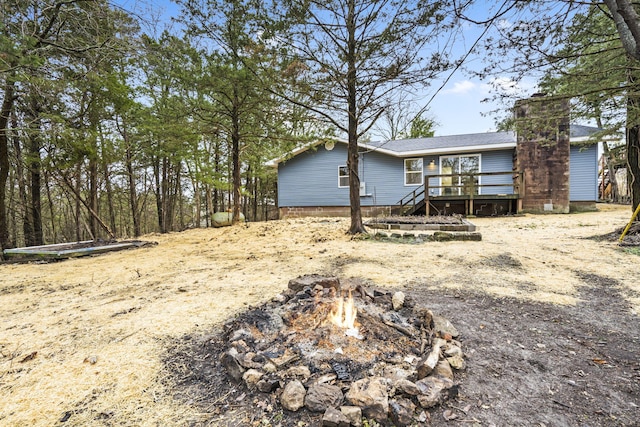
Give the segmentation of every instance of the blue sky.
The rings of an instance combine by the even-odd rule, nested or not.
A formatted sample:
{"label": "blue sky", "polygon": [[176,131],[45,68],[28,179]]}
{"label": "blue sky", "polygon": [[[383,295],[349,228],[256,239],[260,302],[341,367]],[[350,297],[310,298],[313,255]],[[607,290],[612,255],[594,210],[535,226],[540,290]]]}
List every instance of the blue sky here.
{"label": "blue sky", "polygon": [[[483,103],[482,100],[491,96],[492,84],[500,86],[508,86],[513,94],[518,93],[517,97],[523,97],[530,96],[535,90],[535,83],[534,79],[526,80],[517,87],[510,87],[514,84],[507,76],[493,75],[490,80],[482,81],[465,74],[461,71],[457,71],[451,77],[445,86],[433,96],[444,80],[434,82],[417,100],[418,106],[423,107],[431,100],[428,106],[428,116],[434,119],[439,124],[436,128],[436,135],[446,135],[480,133],[495,131],[495,115],[492,111],[499,108],[505,109],[505,105],[499,105],[494,102]],[[134,11],[148,19],[157,14],[160,24],[156,31],[156,35],[162,31],[163,23],[171,23],[171,17],[176,16],[180,10],[179,6],[169,0],[114,0],[126,9]],[[469,25],[464,28],[454,53],[461,56],[469,44],[475,40],[480,33],[479,29]],[[487,1],[487,8],[479,8],[481,14],[486,15],[496,3]],[[477,57],[469,58],[468,66],[480,66],[482,61]],[[150,28],[144,30],[153,32]]]}

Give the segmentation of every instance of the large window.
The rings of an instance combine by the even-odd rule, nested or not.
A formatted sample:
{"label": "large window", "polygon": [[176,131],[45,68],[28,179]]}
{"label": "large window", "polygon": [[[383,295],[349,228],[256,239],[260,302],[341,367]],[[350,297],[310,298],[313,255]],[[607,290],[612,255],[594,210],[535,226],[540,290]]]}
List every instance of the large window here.
{"label": "large window", "polygon": [[404,159],[404,167],[405,185],[423,185],[423,158],[414,158],[412,159]]}
{"label": "large window", "polygon": [[443,195],[460,195],[479,194],[479,178],[476,174],[480,172],[480,154],[475,155],[444,156],[440,157],[440,174],[451,174],[459,176],[445,177],[441,177],[441,184],[443,187],[441,190]]}
{"label": "large window", "polygon": [[349,174],[347,166],[339,166],[338,169],[339,174],[338,175],[338,187],[341,188],[349,187]]}

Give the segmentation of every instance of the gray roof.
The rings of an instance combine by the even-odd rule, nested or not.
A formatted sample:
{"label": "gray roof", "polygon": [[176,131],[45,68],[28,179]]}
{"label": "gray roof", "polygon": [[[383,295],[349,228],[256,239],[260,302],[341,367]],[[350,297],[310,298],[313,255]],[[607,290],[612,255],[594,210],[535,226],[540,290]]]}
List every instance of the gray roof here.
{"label": "gray roof", "polygon": [[590,126],[578,125],[570,125],[570,138],[587,138],[599,132],[603,131],[603,129],[595,127]]}
{"label": "gray roof", "polygon": [[[366,150],[372,150],[398,157],[404,157],[412,155],[418,155],[471,152],[478,150],[494,150],[515,147],[517,140],[515,132],[507,131],[503,132],[492,132],[442,136],[385,141],[359,143],[360,147]],[[603,130],[595,127],[579,125],[570,125],[570,138],[582,141]],[[269,166],[274,166],[288,158],[293,157],[322,142],[325,140],[318,140],[313,143],[298,147],[287,155],[267,162]],[[339,139],[334,141],[346,144],[347,140]]]}
{"label": "gray roof", "polygon": [[[370,142],[363,144],[369,148],[380,149],[401,155],[408,152],[437,151],[457,150],[466,149],[473,150],[481,147],[486,150],[490,150],[493,146],[496,148],[503,148],[509,145],[515,146],[517,140],[515,132],[509,131],[494,132],[454,135],[385,141]],[[577,125],[571,125],[570,130],[570,138],[586,138],[602,130],[596,127]]]}
{"label": "gray roof", "polygon": [[488,133],[483,133],[456,135],[429,137],[431,138],[419,138],[387,141],[383,142],[370,142],[365,145],[398,153],[431,150],[440,150],[445,151],[448,149],[468,147],[487,146],[509,144],[515,145],[516,141],[515,133],[511,132],[492,132]]}

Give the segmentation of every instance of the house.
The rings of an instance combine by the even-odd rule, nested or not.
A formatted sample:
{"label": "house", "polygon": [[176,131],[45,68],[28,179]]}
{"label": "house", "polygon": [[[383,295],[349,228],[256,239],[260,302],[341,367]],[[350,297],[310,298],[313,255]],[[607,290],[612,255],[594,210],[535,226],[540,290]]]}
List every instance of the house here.
{"label": "house", "polygon": [[[572,208],[593,209],[598,196],[598,146],[590,137],[600,129],[568,124],[568,104],[535,101],[516,105],[516,114],[527,119],[517,132],[498,132],[361,143],[359,149],[360,199],[364,217],[382,214],[441,214],[492,215],[522,212],[547,212],[566,213]],[[349,179],[346,165],[347,143],[343,140],[326,140],[301,147],[285,158],[274,160],[270,163],[278,169],[278,204],[280,217],[303,216],[349,216]]]}

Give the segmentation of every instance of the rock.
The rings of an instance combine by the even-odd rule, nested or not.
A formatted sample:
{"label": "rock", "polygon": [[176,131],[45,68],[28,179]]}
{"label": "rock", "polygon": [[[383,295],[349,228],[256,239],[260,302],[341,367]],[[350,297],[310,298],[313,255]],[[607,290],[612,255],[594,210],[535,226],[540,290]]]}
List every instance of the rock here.
{"label": "rock", "polygon": [[337,408],[343,402],[343,394],[340,388],[336,386],[328,384],[314,384],[309,389],[305,397],[305,407],[312,412],[322,412],[329,408]]}
{"label": "rock", "polygon": [[383,376],[393,381],[398,381],[396,380],[404,379],[412,381],[417,379],[417,374],[415,370],[411,370],[405,369],[399,366],[392,365],[390,366],[385,366],[383,372]]}
{"label": "rock", "polygon": [[457,329],[453,326],[449,320],[441,316],[433,315],[434,329],[442,335],[446,334],[450,334],[454,338],[458,337],[459,333]]}
{"label": "rock", "polygon": [[256,386],[259,391],[265,393],[270,393],[274,391],[278,388],[280,387],[280,381],[276,378],[272,378],[264,379],[264,376],[262,380],[261,378],[257,383]]}
{"label": "rock", "polygon": [[449,379],[449,380],[453,380],[453,372],[451,366],[447,360],[440,360],[434,369],[431,373],[432,376]]}
{"label": "rock", "polygon": [[447,345],[443,347],[444,351],[444,355],[448,357],[454,356],[456,355],[463,356],[463,352],[461,348],[460,347],[456,345],[451,343],[447,343]]}
{"label": "rock", "polygon": [[289,298],[285,295],[281,293],[282,294],[278,294],[272,298],[273,303],[274,302],[281,303],[285,303],[288,299]]}
{"label": "rock", "polygon": [[425,411],[421,411],[416,420],[421,425],[425,425],[430,424],[431,419],[430,414],[429,412]]}
{"label": "rock", "polygon": [[317,284],[325,288],[333,288],[337,290],[340,288],[340,283],[337,277],[324,276],[313,274],[301,276],[295,279],[291,279],[288,284],[288,288],[295,292],[301,291],[306,287],[314,288]]}
{"label": "rock", "polygon": [[242,376],[242,378],[245,383],[249,389],[251,389],[255,388],[258,381],[263,377],[264,373],[255,369],[248,369]]}
{"label": "rock", "polygon": [[329,427],[349,427],[350,423],[349,419],[339,410],[331,407],[328,407],[325,412],[322,419],[322,426]]}
{"label": "rock", "polygon": [[426,328],[430,330],[434,328],[433,319],[433,314],[430,310],[423,307],[415,307],[414,310],[414,316],[418,319],[419,323],[418,325]]}
{"label": "rock", "polygon": [[345,416],[349,421],[351,426],[360,427],[362,424],[362,409],[357,406],[340,406],[340,410]]}
{"label": "rock", "polygon": [[241,364],[239,359],[239,355],[235,349],[236,348],[231,348],[226,352],[224,353],[221,359],[221,363],[233,380],[237,382],[241,380],[244,373],[245,369]]}
{"label": "rock", "polygon": [[293,412],[297,411],[304,406],[306,391],[302,383],[298,380],[294,380],[287,383],[280,397],[280,401],[283,407],[288,410]]}
{"label": "rock", "polygon": [[306,366],[292,366],[285,371],[285,376],[290,377],[298,377],[302,378],[303,381],[307,381],[311,375],[310,369]]}
{"label": "rock", "polygon": [[430,374],[437,364],[440,358],[440,350],[442,346],[446,344],[445,340],[436,337],[433,341],[432,347],[427,357],[421,359],[417,366],[418,379],[424,378]]}
{"label": "rock", "polygon": [[392,299],[392,304],[393,310],[398,311],[404,306],[405,296],[404,292],[398,291],[393,294]]}
{"label": "rock", "polygon": [[287,365],[296,361],[300,359],[300,356],[286,349],[283,355],[277,357],[270,360],[279,370],[284,368]]}
{"label": "rock", "polygon": [[387,379],[380,377],[367,377],[354,382],[346,394],[347,401],[352,405],[361,407],[365,416],[372,418],[378,421],[385,421],[388,417],[389,406],[387,386]]}
{"label": "rock", "polygon": [[250,352],[238,357],[237,358],[240,363],[244,368],[249,369],[257,369],[262,367],[262,364],[258,362],[254,362],[253,359],[256,355],[255,353],[251,352]]}
{"label": "rock", "polygon": [[409,425],[413,423],[414,413],[416,406],[410,399],[401,398],[390,401],[390,417],[393,423],[397,427],[404,427]]}
{"label": "rock", "polygon": [[463,370],[466,368],[466,364],[462,356],[460,355],[456,355],[451,357],[446,358],[447,361],[453,369],[458,370]]}
{"label": "rock", "polygon": [[264,364],[261,369],[266,372],[269,373],[273,373],[277,372],[277,368],[275,364],[271,362],[268,362]]}
{"label": "rock", "polygon": [[243,341],[242,339],[231,342],[231,346],[235,348],[240,353],[246,353],[250,351],[250,348],[244,340]]}
{"label": "rock", "polygon": [[333,381],[337,379],[337,375],[334,373],[328,373],[322,375],[313,381],[313,382],[317,384],[328,383]]}
{"label": "rock", "polygon": [[453,381],[443,378],[430,376],[417,382],[416,384],[420,390],[421,394],[418,395],[418,402],[422,408],[430,408],[442,402],[448,398],[448,393],[445,391],[454,386],[453,385]]}
{"label": "rock", "polygon": [[396,390],[406,395],[415,396],[420,394],[420,390],[417,385],[413,382],[406,379],[400,379],[394,382],[394,386]]}

